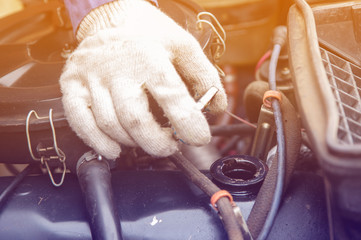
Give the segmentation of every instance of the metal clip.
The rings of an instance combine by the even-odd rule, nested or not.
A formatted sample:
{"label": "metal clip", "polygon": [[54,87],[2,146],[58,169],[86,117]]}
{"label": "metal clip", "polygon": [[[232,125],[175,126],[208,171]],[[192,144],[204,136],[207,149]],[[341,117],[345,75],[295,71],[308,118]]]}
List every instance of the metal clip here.
{"label": "metal clip", "polygon": [[95,152],[96,151],[92,150],[90,151],[89,151],[83,154],[80,158],[77,163],[76,169],[78,170],[79,168],[83,163],[91,161],[97,159],[98,161],[102,161],[103,159],[103,157]]}
{"label": "metal clip", "polygon": [[[62,185],[64,181],[65,177],[66,169],[66,162],[65,164],[66,157],[65,153],[58,147],[56,138],[56,134],[52,116],[53,109],[49,109],[49,116],[47,117],[39,117],[35,110],[32,110],[28,113],[26,121],[26,133],[29,152],[33,160],[42,162],[40,163],[44,165],[45,165],[51,181],[54,186],[58,187]],[[34,155],[32,149],[29,130],[30,123],[30,119],[32,115],[33,113],[37,119],[40,120],[45,119],[49,119],[50,124],[52,132],[53,142],[53,147],[49,147],[43,150],[46,150],[44,151],[50,150],[54,150],[56,154],[56,156],[49,156],[51,157],[42,156],[39,158]],[[61,179],[59,183],[56,183],[54,179],[53,175],[49,167],[48,162],[50,160],[54,160],[57,159],[63,164],[63,170]]]}
{"label": "metal clip", "polygon": [[232,205],[233,211],[236,217],[238,223],[242,230],[243,236],[244,234],[245,239],[248,239],[253,240],[252,236],[245,220],[243,217],[243,216],[239,207],[234,202]]}
{"label": "metal clip", "polygon": [[[216,47],[215,53],[213,57],[213,59],[216,63],[224,53],[226,49],[226,43],[225,45],[226,37],[226,33],[222,26],[221,25],[214,15],[208,12],[199,12],[197,16],[197,27],[202,30],[202,23],[207,24],[211,27],[213,31],[216,35],[215,43]],[[204,16],[209,16],[215,22],[217,27],[220,31],[220,32],[218,31],[211,21],[203,19],[201,18]],[[220,34],[221,31],[222,35]]]}

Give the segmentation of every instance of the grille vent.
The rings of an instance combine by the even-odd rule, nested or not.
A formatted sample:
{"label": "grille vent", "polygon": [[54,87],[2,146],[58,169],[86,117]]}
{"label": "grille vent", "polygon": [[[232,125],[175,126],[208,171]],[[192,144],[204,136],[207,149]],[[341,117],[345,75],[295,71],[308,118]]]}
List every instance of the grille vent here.
{"label": "grille vent", "polygon": [[335,98],[338,109],[339,116],[338,139],[340,144],[353,145],[361,143],[361,72],[361,68],[320,47],[322,59],[333,94]]}

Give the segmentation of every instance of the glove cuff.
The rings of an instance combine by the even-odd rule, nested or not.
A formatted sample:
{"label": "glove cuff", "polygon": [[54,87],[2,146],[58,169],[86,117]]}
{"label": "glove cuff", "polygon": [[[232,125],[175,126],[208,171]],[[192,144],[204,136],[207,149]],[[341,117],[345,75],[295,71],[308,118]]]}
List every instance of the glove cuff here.
{"label": "glove cuff", "polygon": [[116,1],[113,1],[100,6],[94,9],[82,20],[76,33],[76,39],[80,42],[88,36],[93,34],[102,29],[114,27],[123,21],[126,17],[126,11],[129,7],[138,5],[139,4],[150,4],[157,5],[157,2],[154,0],[120,0]]}

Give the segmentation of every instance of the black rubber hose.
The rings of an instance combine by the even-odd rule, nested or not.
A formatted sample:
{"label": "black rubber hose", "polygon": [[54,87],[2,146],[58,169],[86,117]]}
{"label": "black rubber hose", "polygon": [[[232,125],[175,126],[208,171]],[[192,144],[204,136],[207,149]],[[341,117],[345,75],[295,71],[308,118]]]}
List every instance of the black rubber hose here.
{"label": "black rubber hose", "polygon": [[[215,193],[221,190],[214,184],[214,183],[203,174],[187,159],[179,152],[177,152],[171,156],[172,162],[197,186],[210,197]],[[219,211],[223,222],[224,227],[227,233],[230,240],[234,240],[249,239],[250,235],[247,226],[240,226],[238,223],[232,207],[228,198],[223,197],[218,200],[217,205]]]}
{"label": "black rubber hose", "polygon": [[[301,124],[295,109],[286,96],[281,93],[282,95],[281,109],[283,114],[283,121],[285,137],[286,156],[285,190],[290,179],[298,156],[301,143]],[[257,238],[261,231],[271,206],[277,179],[277,168],[278,164],[276,155],[273,160],[270,168],[262,186],[259,192],[254,206],[247,221],[249,227],[253,237]],[[252,94],[252,98],[257,102],[262,102],[263,95],[269,88],[268,83],[261,81],[254,81],[247,87],[246,96],[248,93]]]}
{"label": "black rubber hose", "polygon": [[83,194],[85,198],[86,206],[88,212],[92,235],[92,239],[97,240],[118,240],[122,239],[120,221],[113,199],[113,192],[111,182],[111,175],[108,163],[103,160],[94,159],[90,161],[85,161],[78,167],[77,172],[78,178]]}
{"label": "black rubber hose", "polygon": [[37,164],[29,164],[26,168],[19,173],[13,180],[5,189],[1,194],[0,197],[0,207],[2,207],[8,198],[13,192],[21,182],[34,168],[38,166]]}

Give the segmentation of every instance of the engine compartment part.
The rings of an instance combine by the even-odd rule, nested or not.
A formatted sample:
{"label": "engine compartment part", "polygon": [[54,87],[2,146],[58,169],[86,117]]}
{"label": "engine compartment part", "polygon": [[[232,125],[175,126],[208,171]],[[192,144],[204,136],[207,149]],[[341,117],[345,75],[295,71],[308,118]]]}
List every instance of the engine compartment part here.
{"label": "engine compartment part", "polygon": [[202,6],[208,11],[212,12],[220,22],[225,30],[227,35],[226,46],[227,44],[227,49],[220,61],[221,64],[228,64],[239,65],[254,64],[269,47],[269,41],[272,35],[273,28],[277,25],[279,20],[280,4],[281,1],[277,0],[250,0],[222,1],[196,0],[197,3]]}
{"label": "engine compartment part", "polygon": [[[122,233],[125,240],[155,239],[159,240],[180,239],[227,239],[227,235],[217,214],[209,203],[209,198],[179,172],[169,171],[117,171],[112,173],[112,186],[114,186],[114,198],[122,226]],[[42,176],[30,176],[25,179],[3,207],[0,216],[0,233],[3,239],[61,239],[88,240],[92,239],[86,208],[83,201],[83,197],[76,176],[72,175],[67,176],[62,188],[54,188],[49,181],[47,175]],[[292,235],[298,240],[304,239],[305,236],[320,236],[320,239],[327,239],[326,209],[323,203],[323,185],[322,180],[319,176],[304,172],[300,172],[293,177],[288,191],[285,196],[285,202],[282,206],[273,229],[270,234],[270,239],[284,239]],[[13,177],[2,177],[0,183],[0,192],[12,181]],[[250,211],[248,202],[235,201],[243,212]],[[303,225],[289,224],[298,221]],[[305,192],[301,189],[311,189]]]}
{"label": "engine compartment part", "polygon": [[[325,68],[328,79],[338,108],[339,120],[339,124],[337,134],[337,144],[335,151],[339,150],[346,146],[356,148],[360,145],[361,139],[361,127],[360,123],[361,113],[359,112],[361,101],[360,102],[361,90],[360,91],[361,83],[360,81],[361,77],[361,68],[342,58],[320,47],[322,62]],[[342,145],[339,148],[337,145]]]}
{"label": "engine compartment part", "polygon": [[361,14],[360,9],[360,1],[344,1],[346,2],[334,4],[322,4],[312,7],[315,17],[315,21],[319,43],[323,47],[339,55],[344,59],[360,67],[361,63],[360,31],[359,27]]}
{"label": "engine compartment part", "polygon": [[267,165],[260,160],[254,157],[245,155],[232,155],[220,159],[214,162],[211,167],[210,170],[211,175],[216,182],[224,189],[225,189],[231,193],[233,197],[237,199],[254,200],[260,188],[267,173],[268,169]]}
{"label": "engine compartment part", "polygon": [[[335,239],[355,239],[360,238],[361,234],[358,227],[360,223],[361,211],[357,206],[361,203],[359,195],[354,193],[360,190],[361,153],[358,142],[354,141],[361,127],[353,118],[359,110],[355,112],[352,101],[358,94],[357,76],[351,70],[359,68],[352,64],[345,56],[345,52],[335,48],[327,50],[320,48],[318,42],[322,43],[325,37],[321,32],[321,39],[317,38],[317,30],[323,31],[325,14],[330,14],[329,23],[334,22],[337,30],[339,26],[350,20],[346,14],[343,19],[338,17],[347,7],[351,12],[352,6],[357,6],[357,2],[322,4],[321,8],[315,5],[315,12],[304,0],[296,0],[297,5],[290,8],[288,21],[289,37],[289,54],[293,82],[296,89],[295,93],[305,129],[311,142],[312,148],[315,152],[320,162],[321,167],[324,171],[329,214],[331,235]],[[345,35],[340,31],[331,31],[337,36],[332,38],[337,39]],[[359,104],[359,98],[353,102],[353,104]],[[330,50],[336,51],[330,54]],[[353,127],[351,131],[349,126]]]}
{"label": "engine compartment part", "polygon": [[106,160],[101,159],[98,155],[91,151],[84,154],[78,162],[77,175],[81,189],[83,193],[88,214],[91,221],[89,222],[93,239],[106,240],[119,240],[123,239],[122,236],[118,213],[114,201],[113,192],[111,184],[111,178],[110,167]]}
{"label": "engine compartment part", "polygon": [[[65,60],[76,46],[61,3],[57,0],[25,0],[25,11],[0,20],[0,48],[4,54],[0,58],[0,112],[0,162],[8,164],[37,162],[37,166],[43,165],[36,173],[21,180],[26,172],[14,177],[0,177],[0,189],[5,197],[0,203],[0,237],[8,239],[106,239],[116,235],[118,239],[259,239],[329,239],[329,229],[341,239],[359,237],[360,199],[357,193],[360,189],[358,140],[360,140],[359,127],[361,69],[357,64],[325,44],[320,48],[306,38],[316,39],[312,32],[316,27],[302,22],[303,16],[299,7],[292,6],[289,17],[289,44],[282,50],[276,47],[268,51],[271,33],[277,20],[282,0],[267,1],[261,0],[208,1],[216,6],[207,5],[229,31],[227,53],[221,66],[225,73],[224,82],[230,103],[226,113],[218,117],[206,114],[213,137],[212,142],[202,148],[192,148],[184,144],[178,153],[169,158],[154,158],[138,148],[123,147],[121,156],[115,161],[100,161],[96,155],[79,156],[91,150],[81,142],[68,126],[63,113],[57,81]],[[211,24],[210,14],[197,14],[204,10],[189,0],[158,0],[161,9],[167,12],[198,39],[210,59],[225,49],[220,40],[205,23],[199,31],[200,19]],[[357,25],[358,3],[326,4],[319,0],[312,10],[323,18],[317,19],[316,29],[324,30],[327,41],[330,25],[342,19],[341,14],[345,14],[347,24],[336,25],[350,27],[351,15]],[[270,88],[281,96],[265,105],[264,95]],[[55,183],[64,182],[61,188],[51,186],[47,172]],[[62,151],[66,152],[67,166],[61,169],[63,156]],[[326,20],[327,13],[337,13],[330,21]],[[254,70],[254,63],[265,52],[264,56]],[[299,110],[293,106],[295,91]],[[32,109],[39,113],[40,119],[34,119]],[[266,59],[280,54],[279,61]],[[315,155],[320,159],[321,170],[316,161]],[[357,42],[357,29],[352,28]],[[52,131],[49,123],[53,123],[56,131]],[[327,210],[331,220],[328,227]],[[34,155],[30,156],[27,144]],[[299,115],[303,121],[302,132]]]}
{"label": "engine compartment part", "polygon": [[6,189],[1,193],[0,198],[0,208],[6,202],[8,198],[18,186],[21,182],[27,175],[31,173],[31,171],[37,166],[34,164],[30,165],[29,165],[19,173],[17,175]]}
{"label": "engine compartment part", "polygon": [[[285,183],[285,187],[287,187],[295,167],[298,156],[301,143],[301,135],[300,126],[301,128],[300,120],[297,115],[294,107],[284,94],[282,97],[281,109],[284,114],[283,117],[284,130],[286,146],[286,152]],[[257,237],[262,228],[271,205],[276,183],[277,171],[277,158],[274,159],[269,167],[269,171],[259,192],[254,206],[247,222],[253,235]],[[253,81],[247,88],[246,93],[253,93],[251,94],[246,94],[245,99],[252,97],[256,102],[261,102],[265,91],[269,90],[268,83],[261,81]],[[254,89],[254,91],[250,91],[250,89]]]}
{"label": "engine compartment part", "polygon": [[[239,209],[237,209],[238,215],[235,214],[235,208],[239,207],[235,206],[231,197],[230,198],[223,196],[218,198],[216,202],[217,206],[217,210],[223,223],[225,229],[230,240],[245,239],[251,239],[251,235],[247,225],[242,214]],[[204,192],[211,197],[211,203],[214,196],[221,191],[218,187],[214,184],[204,175],[187,159],[183,156],[181,152],[175,152],[171,157],[173,163],[198,187]]]}

